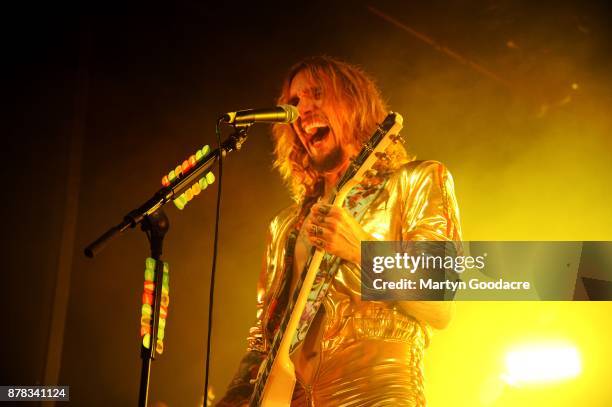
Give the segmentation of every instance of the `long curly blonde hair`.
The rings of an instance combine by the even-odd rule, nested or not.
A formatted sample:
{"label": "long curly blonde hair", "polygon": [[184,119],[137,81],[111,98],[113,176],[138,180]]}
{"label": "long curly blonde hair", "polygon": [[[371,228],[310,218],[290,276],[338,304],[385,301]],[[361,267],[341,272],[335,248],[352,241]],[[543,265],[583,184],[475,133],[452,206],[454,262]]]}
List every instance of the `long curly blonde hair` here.
{"label": "long curly blonde hair", "polygon": [[[277,104],[289,104],[291,82],[298,73],[303,72],[323,89],[324,93],[343,106],[344,114],[339,119],[344,130],[342,134],[351,139],[340,140],[341,143],[350,145],[358,151],[369,138],[378,124],[384,119],[387,113],[387,107],[376,84],[361,68],[331,57],[319,56],[305,59],[291,67],[284,81]],[[272,129],[275,146],[275,156],[274,167],[278,169],[283,179],[288,185],[294,200],[299,203],[306,197],[320,193],[320,174],[313,169],[306,150],[298,138],[291,125],[275,124]],[[403,145],[396,145],[387,154],[392,158],[388,165],[394,168],[409,160]]]}

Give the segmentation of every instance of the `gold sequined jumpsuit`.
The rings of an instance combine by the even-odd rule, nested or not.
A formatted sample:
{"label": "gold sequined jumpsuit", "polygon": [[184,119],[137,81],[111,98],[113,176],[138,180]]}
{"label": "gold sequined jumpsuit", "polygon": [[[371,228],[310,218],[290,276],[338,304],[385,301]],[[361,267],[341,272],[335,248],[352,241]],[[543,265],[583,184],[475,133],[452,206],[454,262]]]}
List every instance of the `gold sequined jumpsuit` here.
{"label": "gold sequined jumpsuit", "polygon": [[[292,406],[425,406],[422,365],[424,350],[429,341],[430,329],[427,324],[407,314],[401,302],[362,302],[360,291],[360,269],[358,265],[343,260],[304,342],[292,355],[296,370],[297,381]],[[461,234],[458,209],[451,175],[443,165],[433,160],[410,163],[391,175],[377,197],[366,210],[360,223],[366,232],[379,240],[461,240]],[[270,318],[279,313],[268,313],[270,302],[284,278],[285,242],[298,217],[298,208],[294,206],[283,211],[271,222],[264,269],[259,280],[257,298],[257,319],[248,337],[248,351],[220,406],[239,405],[248,401],[252,387],[248,380],[253,379],[271,341]]]}

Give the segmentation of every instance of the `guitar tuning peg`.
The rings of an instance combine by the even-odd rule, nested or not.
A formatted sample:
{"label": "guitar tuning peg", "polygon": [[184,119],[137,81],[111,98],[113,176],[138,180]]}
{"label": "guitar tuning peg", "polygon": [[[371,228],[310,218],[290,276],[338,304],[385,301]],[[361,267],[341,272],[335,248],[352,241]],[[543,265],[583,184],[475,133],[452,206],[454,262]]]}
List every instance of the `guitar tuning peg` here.
{"label": "guitar tuning peg", "polygon": [[388,157],[386,153],[384,152],[377,152],[376,155],[377,158],[381,160],[388,160]]}
{"label": "guitar tuning peg", "polygon": [[377,175],[377,171],[373,169],[369,169],[371,170],[366,171],[364,175],[364,178],[372,178],[376,176]]}

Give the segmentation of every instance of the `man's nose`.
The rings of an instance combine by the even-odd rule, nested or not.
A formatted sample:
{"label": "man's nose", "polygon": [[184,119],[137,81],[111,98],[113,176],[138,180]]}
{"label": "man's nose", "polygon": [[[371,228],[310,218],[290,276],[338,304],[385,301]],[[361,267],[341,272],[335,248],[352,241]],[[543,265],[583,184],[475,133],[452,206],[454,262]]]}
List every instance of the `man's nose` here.
{"label": "man's nose", "polygon": [[305,117],[312,113],[314,109],[314,101],[310,98],[305,97],[307,98],[300,98],[300,100],[297,106],[300,116],[301,117]]}

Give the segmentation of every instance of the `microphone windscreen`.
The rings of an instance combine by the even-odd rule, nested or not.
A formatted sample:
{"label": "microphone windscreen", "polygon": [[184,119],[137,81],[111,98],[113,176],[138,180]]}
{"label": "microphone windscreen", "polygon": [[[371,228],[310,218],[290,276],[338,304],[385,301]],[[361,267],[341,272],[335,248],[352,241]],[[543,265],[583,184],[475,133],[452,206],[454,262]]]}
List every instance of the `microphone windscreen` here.
{"label": "microphone windscreen", "polygon": [[299,116],[299,112],[297,108],[295,106],[291,105],[283,104],[284,105],[279,105],[287,114],[287,123],[293,123]]}

